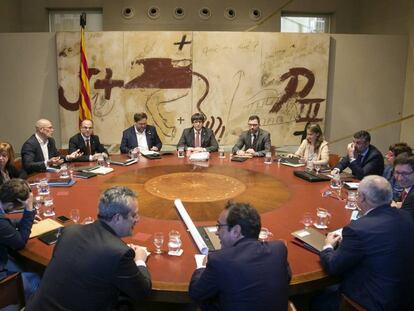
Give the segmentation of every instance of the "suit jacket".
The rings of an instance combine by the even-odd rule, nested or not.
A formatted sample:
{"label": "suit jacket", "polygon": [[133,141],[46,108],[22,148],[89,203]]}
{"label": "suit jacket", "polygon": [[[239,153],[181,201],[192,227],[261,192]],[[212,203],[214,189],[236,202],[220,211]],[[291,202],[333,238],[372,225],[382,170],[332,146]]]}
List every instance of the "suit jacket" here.
{"label": "suit jacket", "polygon": [[271,152],[271,142],[270,133],[264,130],[259,128],[258,137],[257,136],[256,146],[252,146],[251,141],[251,134],[250,130],[244,131],[239,137],[238,142],[234,146],[232,150],[233,154],[237,153],[237,151],[242,149],[246,150],[252,148],[257,152],[256,156],[265,156],[266,152]]}
{"label": "suit jacket", "polygon": [[24,211],[21,219],[10,219],[5,217],[4,211],[0,207],[0,279],[6,276],[6,272],[4,269],[7,263],[8,259],[8,249],[16,250],[23,249],[25,246],[30,235],[32,226],[36,211]]}
{"label": "suit jacket", "polygon": [[384,160],[382,155],[378,149],[374,145],[369,145],[369,149],[367,154],[363,159],[362,163],[360,163],[356,160],[351,163],[350,162],[348,155],[344,156],[336,166],[341,171],[348,167],[351,169],[352,173],[356,178],[361,179],[366,176],[371,175],[377,175],[382,176],[384,168]]}
{"label": "suit jacket", "polygon": [[[138,144],[135,130],[135,126],[132,126],[127,129],[123,131],[122,139],[120,149],[121,153],[128,153],[132,149],[138,146]],[[145,130],[146,138],[149,150],[154,146],[161,150],[162,144],[155,127],[150,125],[147,125]]]}
{"label": "suit jacket", "polygon": [[73,225],[65,228],[55,247],[52,259],[46,269],[39,288],[26,305],[26,311],[33,311],[40,310],[45,311],[74,310],[95,310],[99,311],[110,310],[116,300],[120,291],[135,299],[148,294],[151,288],[151,282],[149,273],[146,267],[136,265],[134,261],[135,254],[112,230],[107,224],[98,220],[88,225]]}
{"label": "suit jacket", "polygon": [[402,209],[408,212],[411,216],[414,221],[414,186],[412,186],[411,189],[407,195],[407,196],[402,204],[401,209]]}
{"label": "suit jacket", "polygon": [[[214,152],[218,150],[218,144],[215,137],[214,133],[211,129],[203,127],[201,129],[201,147],[206,149],[206,151],[210,152]],[[195,145],[194,130],[192,126],[191,128],[187,128],[183,130],[181,137],[177,145],[177,148],[181,146],[185,148],[185,150],[190,147],[195,147]]]}
{"label": "suit jacket", "polygon": [[[42,172],[46,171],[46,167],[44,162],[45,160],[42,152],[41,147],[35,135],[32,135],[23,145],[21,151],[22,161],[23,167],[27,173]],[[60,155],[56,147],[55,142],[53,138],[48,138],[48,152],[49,158],[56,157],[60,156]]]}
{"label": "suit jacket", "polygon": [[343,278],[340,288],[343,293],[362,306],[369,310],[414,310],[414,302],[411,288],[414,280],[414,223],[406,212],[385,205],[376,208],[364,216],[344,227],[342,232],[343,238],[337,249],[325,249],[320,253],[321,263],[329,275],[341,276]]}
{"label": "suit jacket", "polygon": [[196,301],[204,301],[208,299],[215,298],[219,300],[220,310],[228,310],[247,311],[254,310],[268,311],[287,310],[288,302],[288,285],[290,281],[291,274],[287,258],[287,249],[284,243],[280,241],[275,241],[262,243],[254,239],[244,238],[231,247],[213,252],[208,255],[208,261],[205,269],[198,269],[193,273],[189,287],[189,296]]}
{"label": "suit jacket", "polygon": [[[69,143],[69,154],[79,149],[83,154],[83,155],[72,161],[80,161],[84,162],[89,161],[89,155],[87,155],[87,150],[85,142],[81,134],[79,133],[70,138]],[[96,135],[91,135],[90,137],[91,153],[92,155],[96,153],[100,153],[104,152],[108,154],[107,150],[104,147],[100,142],[99,137]]]}
{"label": "suit jacket", "polygon": [[[17,178],[26,179],[27,177],[27,173],[22,169],[18,169],[13,165],[9,163],[9,164],[6,165],[5,169],[7,172],[11,180],[13,178]],[[0,171],[0,185],[2,185],[4,183],[3,176]]]}

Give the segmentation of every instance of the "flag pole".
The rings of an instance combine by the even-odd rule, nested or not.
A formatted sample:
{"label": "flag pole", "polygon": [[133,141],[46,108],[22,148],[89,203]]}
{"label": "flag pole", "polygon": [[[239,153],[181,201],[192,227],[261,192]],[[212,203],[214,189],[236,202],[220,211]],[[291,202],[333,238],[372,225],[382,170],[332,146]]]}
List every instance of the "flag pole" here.
{"label": "flag pole", "polygon": [[79,124],[86,119],[92,120],[92,110],[90,98],[90,94],[88,68],[86,52],[85,44],[84,31],[86,24],[86,14],[84,11],[80,16],[81,35],[80,50],[80,95],[81,101],[80,99],[79,116]]}

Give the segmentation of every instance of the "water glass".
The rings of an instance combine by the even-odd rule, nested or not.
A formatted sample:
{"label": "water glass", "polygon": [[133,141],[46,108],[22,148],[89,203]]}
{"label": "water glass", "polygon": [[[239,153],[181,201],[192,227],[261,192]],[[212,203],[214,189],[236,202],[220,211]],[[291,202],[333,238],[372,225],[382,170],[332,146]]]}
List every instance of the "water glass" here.
{"label": "water glass", "polygon": [[306,212],[306,214],[305,212],[302,218],[302,221],[300,221],[304,224],[305,228],[306,229],[307,229],[311,226],[313,222],[313,218],[311,213],[310,212]]}
{"label": "water glass", "polygon": [[272,162],[272,156],[271,152],[266,152],[264,160],[265,165],[266,164],[271,164]]}
{"label": "water glass", "polygon": [[225,155],[224,148],[219,148],[219,158],[223,159],[224,157],[225,159]]}
{"label": "water glass", "polygon": [[80,213],[79,209],[72,209],[70,212],[70,216],[71,220],[75,223],[78,223],[80,219]]}
{"label": "water glass", "polygon": [[137,148],[133,148],[135,149],[131,149],[128,153],[128,154],[131,159],[137,159],[139,155],[139,149]]}
{"label": "water glass", "polygon": [[358,195],[356,191],[348,191],[347,201],[345,207],[347,209],[353,210],[357,209],[357,199]]}
{"label": "water glass", "polygon": [[47,195],[51,192],[49,192],[49,188],[48,179],[46,178],[42,179],[41,179],[38,184],[38,194],[41,195]]}
{"label": "water glass", "polygon": [[107,166],[106,165],[106,162],[103,156],[104,155],[99,155],[97,159],[97,165],[103,167]]}
{"label": "water glass", "polygon": [[258,239],[263,242],[270,240],[273,237],[273,233],[269,231],[270,230],[264,227],[262,227],[260,231]]}
{"label": "water glass", "polygon": [[328,225],[330,221],[331,215],[326,209],[321,208],[317,208],[316,219],[315,223],[314,221],[314,226],[319,229],[324,229],[328,228]]}
{"label": "water glass", "polygon": [[70,177],[69,173],[68,166],[67,164],[62,164],[59,171],[60,178],[65,179],[69,178]]}
{"label": "water glass", "polygon": [[46,218],[47,217],[55,216],[54,205],[53,199],[51,196],[48,196],[44,197],[44,210],[43,214]]}
{"label": "water glass", "polygon": [[306,164],[306,169],[307,171],[312,172],[314,168],[314,164],[313,161],[307,161]]}
{"label": "water glass", "polygon": [[164,234],[161,232],[156,232],[155,234],[154,232],[153,243],[155,246],[156,247],[155,254],[161,254],[162,252],[161,248],[164,242]]}
{"label": "water glass", "polygon": [[82,221],[84,222],[81,222],[85,225],[93,223],[94,221],[93,217],[89,217],[91,216],[87,217]]}
{"label": "water glass", "polygon": [[169,232],[169,238],[168,245],[169,253],[173,254],[177,254],[180,252],[182,243],[180,235],[178,231],[173,230]]}
{"label": "water glass", "polygon": [[39,196],[35,196],[33,200],[33,208],[37,210],[39,210],[43,202],[43,201],[42,197],[38,195]]}
{"label": "water glass", "polygon": [[178,151],[177,154],[178,158],[184,158],[185,156],[184,147],[178,147]]}

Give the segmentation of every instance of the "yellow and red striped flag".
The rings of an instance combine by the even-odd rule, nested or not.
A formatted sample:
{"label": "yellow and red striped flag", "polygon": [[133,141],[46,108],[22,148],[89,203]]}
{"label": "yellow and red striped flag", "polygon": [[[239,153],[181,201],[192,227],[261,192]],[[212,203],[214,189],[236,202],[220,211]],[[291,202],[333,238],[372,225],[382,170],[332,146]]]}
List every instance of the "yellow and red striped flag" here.
{"label": "yellow and red striped flag", "polygon": [[82,13],[80,19],[81,33],[80,56],[80,95],[79,118],[79,123],[86,119],[92,120],[92,111],[90,97],[90,93],[88,71],[88,67],[85,46],[84,32],[84,28],[86,24],[86,13]]}

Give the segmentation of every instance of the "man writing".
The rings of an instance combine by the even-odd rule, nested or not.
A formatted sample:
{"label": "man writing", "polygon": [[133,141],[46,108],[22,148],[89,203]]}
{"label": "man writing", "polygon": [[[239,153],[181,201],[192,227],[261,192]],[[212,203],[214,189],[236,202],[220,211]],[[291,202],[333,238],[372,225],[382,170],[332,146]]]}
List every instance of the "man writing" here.
{"label": "man writing", "polygon": [[66,156],[61,156],[56,148],[56,146],[53,136],[54,129],[51,121],[44,119],[40,119],[35,124],[36,132],[23,144],[21,152],[23,168],[29,173],[38,172],[43,172],[50,168],[56,168],[66,161],[70,161],[75,159],[82,155],[79,150],[75,150],[70,154]]}
{"label": "man writing", "polygon": [[399,186],[403,188],[401,195],[401,209],[406,211],[411,214],[412,219],[414,220],[414,159],[414,155],[400,154],[394,161],[394,176]]}
{"label": "man writing", "polygon": [[80,133],[77,134],[71,137],[69,141],[69,153],[76,152],[74,151],[79,150],[83,155],[79,156],[76,161],[88,162],[86,161],[96,161],[100,157],[108,158],[108,153],[104,146],[100,143],[99,136],[93,134],[93,124],[92,120],[85,119],[81,122],[80,129]]}
{"label": "man writing", "polygon": [[265,156],[266,152],[271,152],[271,144],[270,133],[260,128],[260,119],[257,115],[253,115],[248,118],[248,122],[249,130],[242,132],[237,142],[234,146],[232,150],[233,154],[242,155],[248,155],[262,157],[260,156]]}
{"label": "man writing", "polygon": [[181,136],[176,148],[182,147],[186,150],[190,152],[214,152],[218,150],[218,144],[215,137],[214,132],[210,129],[203,126],[205,119],[205,115],[200,113],[196,113],[191,116],[192,127],[184,129]]}
{"label": "man writing", "polygon": [[[414,248],[414,223],[408,214],[401,210],[390,207],[392,196],[391,186],[384,177],[371,175],[364,178],[359,185],[358,194],[358,204],[363,216],[343,228],[342,237],[331,232],[327,236],[324,249],[320,254],[321,263],[327,274],[343,278],[339,288],[331,288],[330,292],[320,296],[315,303],[314,310],[338,310],[339,304],[339,294],[343,293],[357,303],[368,310],[412,310],[414,303],[411,287],[414,277]],[[338,248],[334,250],[338,243]]]}
{"label": "man writing", "polygon": [[112,310],[117,301],[118,293],[122,292],[132,298],[136,299],[148,294],[151,288],[151,278],[145,264],[147,256],[146,252],[143,248],[136,246],[130,247],[119,238],[131,235],[135,224],[138,220],[138,206],[136,194],[126,187],[120,187],[116,186],[105,190],[100,198],[98,208],[98,220],[91,224],[69,226],[64,229],[55,247],[53,256],[44,274],[40,287],[32,299],[27,305],[26,310],[30,311],[35,310],[50,311],[65,310]]}
{"label": "man writing", "polygon": [[248,204],[236,203],[228,203],[220,215],[217,224],[217,234],[221,243],[221,250],[209,254],[206,268],[197,269],[192,276],[189,288],[189,296],[202,304],[202,310],[256,310],[267,311],[287,310],[288,302],[288,286],[291,276],[289,265],[287,259],[287,249],[284,243],[280,241],[264,242],[258,241],[261,224],[260,216],[255,209]]}
{"label": "man writing", "polygon": [[382,155],[376,147],[370,144],[371,138],[370,134],[366,131],[359,131],[354,134],[352,143],[349,143],[347,147],[347,155],[343,157],[333,170],[339,171],[340,172],[346,168],[349,167],[356,178],[361,179],[366,176],[371,175],[378,175],[382,176],[384,168],[384,160]]}
{"label": "man writing", "polygon": [[135,113],[134,118],[135,124],[127,129],[123,131],[121,143],[120,150],[123,154],[127,153],[131,150],[138,151],[160,151],[162,147],[162,144],[155,127],[147,124],[147,117],[146,113]]}

